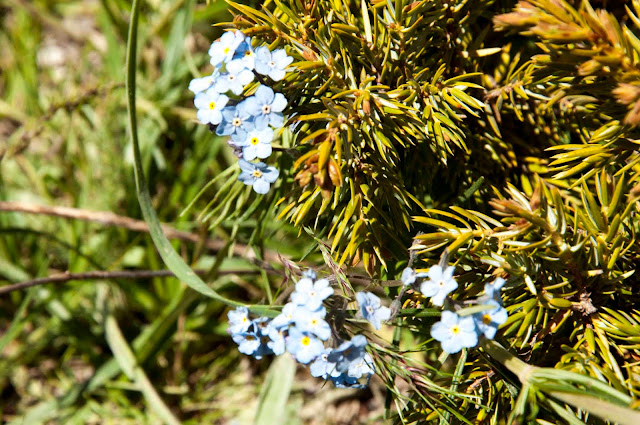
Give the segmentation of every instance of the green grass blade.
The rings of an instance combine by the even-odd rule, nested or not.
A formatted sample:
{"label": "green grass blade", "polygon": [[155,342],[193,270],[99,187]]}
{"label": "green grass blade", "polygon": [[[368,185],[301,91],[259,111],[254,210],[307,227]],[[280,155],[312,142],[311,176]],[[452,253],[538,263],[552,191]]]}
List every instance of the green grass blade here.
{"label": "green grass blade", "polygon": [[106,318],[105,325],[105,333],[108,344],[113,353],[116,360],[129,379],[135,382],[142,392],[151,410],[167,425],[177,425],[181,423],[173,414],[163,401],[142,369],[138,366],[134,355],[124,337],[114,317],[110,315]]}
{"label": "green grass blade", "polygon": [[284,423],[289,423],[286,417],[286,407],[295,374],[296,365],[295,361],[290,355],[286,354],[277,357],[273,362],[269,370],[261,391],[257,412],[253,425],[270,425]]}

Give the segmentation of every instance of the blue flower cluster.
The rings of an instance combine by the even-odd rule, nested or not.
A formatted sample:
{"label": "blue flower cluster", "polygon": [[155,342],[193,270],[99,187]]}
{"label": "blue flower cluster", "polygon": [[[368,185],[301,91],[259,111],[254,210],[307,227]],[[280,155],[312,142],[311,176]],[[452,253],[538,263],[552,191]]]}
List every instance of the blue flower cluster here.
{"label": "blue flower cluster", "polygon": [[338,387],[344,388],[348,387],[359,388],[365,386],[360,383],[361,378],[368,380],[375,371],[372,357],[365,350],[368,343],[364,336],[358,335],[334,348],[325,348],[324,344],[330,337],[332,332],[328,323],[324,320],[327,312],[322,302],[334,293],[327,279],[318,279],[314,271],[310,270],[303,274],[290,298],[290,302],[283,306],[282,313],[271,320],[262,317],[251,320],[248,311],[244,306],[228,312],[229,324],[229,332],[242,353],[253,356],[258,359],[267,354],[281,355],[286,351],[295,357],[298,362],[310,366],[312,376],[330,380]]}
{"label": "blue flower cluster", "polygon": [[198,108],[197,117],[201,123],[217,127],[215,133],[222,136],[230,136],[229,144],[233,147],[238,157],[241,171],[239,180],[253,187],[254,191],[264,195],[279,176],[279,171],[275,168],[254,160],[268,158],[271,154],[274,131],[282,127],[284,123],[283,111],[287,105],[287,101],[283,94],[274,92],[272,88],[259,83],[253,95],[242,100],[238,99],[257,75],[267,76],[273,81],[280,81],[285,77],[287,68],[293,61],[282,48],[272,52],[265,46],[253,47],[251,40],[239,31],[229,31],[213,42],[209,50],[214,71],[210,76],[193,79],[188,86],[195,95],[194,105]]}
{"label": "blue flower cluster", "polygon": [[[508,314],[502,303],[500,291],[505,283],[504,279],[498,278],[491,283],[485,284],[484,294],[476,300],[476,304],[487,307],[480,312],[469,315],[461,315],[454,311],[443,311],[440,321],[435,323],[431,329],[431,336],[442,344],[443,351],[449,353],[457,353],[463,348],[471,348],[477,346],[480,336],[493,340],[499,326],[507,321]],[[431,302],[437,306],[443,306],[445,300],[449,293],[457,289],[458,285],[453,277],[454,267],[448,267],[444,270],[441,266],[437,265],[430,268],[428,273],[416,273],[411,267],[404,270],[401,278],[404,285],[408,286],[415,284],[418,278],[429,277],[420,286],[420,290],[424,296],[431,298]]]}

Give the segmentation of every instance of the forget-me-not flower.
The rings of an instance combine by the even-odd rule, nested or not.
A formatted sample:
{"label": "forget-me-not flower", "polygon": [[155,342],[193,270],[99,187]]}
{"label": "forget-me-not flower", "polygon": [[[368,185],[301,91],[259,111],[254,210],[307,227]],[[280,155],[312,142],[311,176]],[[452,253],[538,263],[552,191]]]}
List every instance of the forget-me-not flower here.
{"label": "forget-me-not flower", "polygon": [[403,270],[401,277],[401,280],[404,286],[409,286],[415,283],[418,277],[419,278],[428,276],[428,274],[423,272],[415,273],[417,272],[413,269],[409,267],[408,267]]}
{"label": "forget-me-not flower", "polygon": [[314,281],[317,279],[317,275],[315,271],[312,269],[310,268],[308,269],[302,273],[302,277],[305,278],[312,279],[310,280]]}
{"label": "forget-me-not flower", "polygon": [[381,305],[380,298],[372,293],[366,292],[359,292],[355,295],[360,306],[360,311],[364,319],[370,322],[376,330],[379,330],[381,326],[381,322],[389,319],[391,313],[390,309]]}
{"label": "forget-me-not flower", "polygon": [[433,304],[437,306],[442,306],[447,295],[459,286],[453,277],[454,267],[447,267],[444,271],[440,265],[435,265],[429,269],[428,274],[429,279],[421,284],[421,293],[426,297],[430,297]]}
{"label": "forget-me-not flower", "polygon": [[242,182],[247,185],[251,185],[256,193],[265,194],[270,190],[270,184],[276,181],[279,175],[279,171],[276,168],[269,166],[262,162],[254,163],[247,162],[246,160],[240,159],[239,164],[242,171],[238,178]]}
{"label": "forget-me-not flower", "polygon": [[293,318],[295,311],[298,307],[292,303],[288,303],[283,306],[282,312],[271,321],[271,326],[278,329],[285,327],[293,323]]}
{"label": "forget-me-not flower", "polygon": [[284,120],[282,112],[287,104],[286,99],[282,93],[276,93],[269,87],[261,84],[256,91],[254,96],[250,97],[245,100],[248,109],[254,117],[254,121],[256,128],[263,129],[270,125],[275,128],[283,127]]}
{"label": "forget-me-not flower", "polygon": [[246,137],[246,133],[254,128],[252,117],[244,103],[241,103],[236,106],[228,106],[221,111],[222,117],[220,124],[216,129],[216,134],[234,136],[234,139],[242,140]]}
{"label": "forget-me-not flower", "polygon": [[300,306],[306,306],[307,309],[312,311],[321,307],[323,301],[334,293],[334,291],[330,286],[329,281],[325,279],[321,279],[314,282],[308,278],[301,278],[296,284],[296,290],[291,296],[291,301]]}
{"label": "forget-me-not flower", "polygon": [[285,351],[285,337],[284,333],[287,327],[278,327],[274,326],[272,321],[267,328],[267,334],[270,340],[267,343],[268,348],[270,348],[275,355],[282,355]]}
{"label": "forget-me-not flower", "polygon": [[249,318],[249,313],[247,307],[239,307],[234,310],[228,311],[229,326],[228,330],[230,334],[234,334],[243,332],[247,331],[251,324],[251,320]]}
{"label": "forget-me-not flower", "polygon": [[227,104],[229,99],[226,95],[220,94],[211,87],[207,91],[196,94],[194,101],[195,106],[198,108],[197,117],[200,122],[204,124],[212,124],[216,125],[221,123],[223,117],[222,112]]}
{"label": "forget-me-not flower", "polygon": [[468,348],[475,347],[478,342],[478,337],[475,324],[473,317],[459,317],[456,313],[449,311],[443,311],[440,321],[435,323],[431,329],[431,336],[435,339],[441,342],[443,351],[451,354],[459,352],[463,348]]}
{"label": "forget-me-not flower", "polygon": [[338,347],[331,352],[328,356],[328,361],[336,364],[336,370],[341,373],[343,372],[347,372],[352,362],[357,361],[365,355],[365,348],[368,342],[363,335],[356,335],[349,341],[344,342]]}
{"label": "forget-me-not flower", "polygon": [[199,78],[192,79],[189,84],[188,89],[195,94],[205,91],[212,87],[215,81],[220,74],[218,69],[214,69],[212,75],[207,76]]}
{"label": "forget-me-not flower", "polygon": [[359,378],[365,375],[370,375],[375,373],[375,369],[374,367],[373,360],[370,354],[365,352],[364,355],[351,362],[347,371],[347,375],[355,378]]}
{"label": "forget-me-not flower", "polygon": [[486,283],[484,287],[484,293],[480,298],[479,296],[479,301],[482,302],[486,300],[491,300],[495,301],[500,304],[502,304],[501,290],[505,283],[506,283],[504,279],[498,276],[494,281],[490,283]]}
{"label": "forget-me-not flower", "polygon": [[232,338],[235,343],[238,344],[238,350],[242,353],[248,355],[253,355],[257,352],[260,347],[261,343],[261,338],[257,334],[257,330],[252,326],[251,328],[244,332],[240,332],[232,335]]}
{"label": "forget-me-not flower", "polygon": [[321,377],[326,380],[330,376],[336,377],[341,374],[336,369],[336,364],[328,361],[328,356],[332,350],[331,348],[326,348],[313,362],[310,366],[310,372],[312,376],[317,377]]}
{"label": "forget-me-not flower", "polygon": [[226,65],[227,72],[222,74],[215,80],[214,89],[220,93],[225,93],[229,91],[236,95],[241,95],[246,85],[253,81],[255,76],[253,72],[247,69],[240,60],[233,60]]}
{"label": "forget-me-not flower", "polygon": [[297,309],[294,315],[294,320],[296,328],[303,332],[312,333],[320,339],[326,341],[331,336],[331,330],[329,324],[324,319],[326,312],[326,308],[322,307],[314,311],[310,311],[305,308],[301,308]]}
{"label": "forget-me-not flower", "polygon": [[331,380],[337,388],[365,388],[366,386],[359,383],[357,378],[349,376],[346,374],[342,374],[336,377],[330,377]]}
{"label": "forget-me-not flower", "polygon": [[255,66],[255,53],[251,43],[251,38],[247,37],[241,42],[235,51],[233,58],[233,60],[237,60],[241,61],[245,68],[249,70],[253,70]]}
{"label": "forget-me-not flower", "polygon": [[210,62],[213,66],[217,66],[222,63],[226,63],[232,61],[234,55],[239,45],[244,41],[245,37],[243,33],[239,31],[230,31],[224,33],[220,38],[212,43],[209,49],[209,54],[211,58]]}
{"label": "forget-me-not flower", "polygon": [[245,160],[250,161],[259,158],[263,159],[268,157],[271,155],[272,151],[271,141],[273,140],[273,130],[270,128],[266,128],[262,130],[254,129],[249,131],[245,136],[243,140],[233,140],[235,146],[242,148],[242,153]]}
{"label": "forget-me-not flower", "polygon": [[492,308],[473,315],[473,317],[478,333],[483,335],[490,340],[494,338],[498,328],[501,324],[505,323],[508,317],[507,310],[492,299],[485,304],[495,306]]}
{"label": "forget-me-not flower", "polygon": [[285,69],[292,63],[293,58],[287,55],[284,49],[278,49],[272,52],[265,46],[261,46],[255,49],[255,71],[263,75],[268,75],[273,81],[280,81],[285,77],[286,73]]}
{"label": "forget-me-not flower", "polygon": [[286,338],[286,348],[288,352],[295,356],[297,361],[303,364],[307,364],[323,353],[324,347],[321,341],[308,333],[302,332],[295,327],[289,328],[289,334]]}

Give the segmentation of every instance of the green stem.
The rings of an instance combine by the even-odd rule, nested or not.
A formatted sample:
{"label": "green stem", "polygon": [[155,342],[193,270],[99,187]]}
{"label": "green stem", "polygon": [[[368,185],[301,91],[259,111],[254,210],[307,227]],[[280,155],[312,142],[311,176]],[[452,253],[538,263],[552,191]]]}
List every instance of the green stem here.
{"label": "green stem", "polygon": [[169,269],[183,282],[193,289],[201,294],[234,307],[245,306],[242,303],[225,298],[212,289],[202,281],[184,261],[175,250],[163,232],[156,213],[152,205],[151,198],[144,173],[138,138],[136,108],[136,63],[138,16],[140,0],[133,0],[127,43],[126,60],[127,73],[125,82],[127,95],[127,108],[129,121],[130,135],[133,147],[135,181],[138,200],[145,220],[149,227],[151,237],[162,259]]}

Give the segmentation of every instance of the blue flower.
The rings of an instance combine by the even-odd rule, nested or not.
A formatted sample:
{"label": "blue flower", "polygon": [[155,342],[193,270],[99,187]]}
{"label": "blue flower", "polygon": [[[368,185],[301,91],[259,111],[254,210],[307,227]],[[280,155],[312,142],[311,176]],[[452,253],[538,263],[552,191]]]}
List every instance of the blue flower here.
{"label": "blue flower", "polygon": [[228,312],[229,326],[229,333],[233,335],[239,333],[246,332],[251,324],[248,315],[249,313],[247,307],[239,307],[234,310]]}
{"label": "blue flower", "polygon": [[310,372],[312,376],[317,377],[321,377],[326,380],[329,376],[336,377],[341,374],[336,370],[336,364],[328,361],[328,356],[332,350],[331,348],[326,348],[313,362],[310,366]]}
{"label": "blue flower", "polygon": [[268,348],[276,355],[282,355],[285,351],[285,337],[284,332],[286,331],[286,327],[278,327],[275,325],[273,325],[273,320],[267,328],[267,332],[269,339],[267,343]]}
{"label": "blue flower", "polygon": [[277,328],[277,329],[281,328],[286,327],[292,323],[293,323],[293,317],[297,308],[299,308],[295,304],[291,303],[284,304],[284,306],[280,314],[273,319],[270,326]]}
{"label": "blue flower", "polygon": [[232,336],[233,341],[239,345],[238,350],[242,353],[248,355],[254,355],[259,349],[261,344],[261,340],[257,333],[256,329],[252,327],[248,330],[244,332],[240,332],[233,335]]}
{"label": "blue flower", "polygon": [[329,282],[325,279],[321,279],[314,282],[308,278],[301,278],[296,285],[296,291],[291,296],[291,300],[296,304],[302,306],[306,306],[307,309],[312,311],[321,307],[323,301],[334,293],[334,291],[330,286]]}
{"label": "blue flower", "polygon": [[506,282],[503,278],[498,277],[491,283],[486,283],[484,287],[484,293],[479,299],[480,302],[483,302],[487,300],[491,300],[495,301],[500,304],[502,304],[501,292],[501,288],[503,287]]}
{"label": "blue flower", "polygon": [[435,339],[441,342],[443,351],[451,354],[459,352],[463,348],[468,348],[475,347],[478,342],[478,337],[475,324],[473,317],[459,317],[456,313],[449,311],[442,311],[441,321],[435,323],[431,329],[431,336]]}
{"label": "blue flower", "polygon": [[494,300],[490,300],[485,304],[494,306],[495,307],[473,315],[473,317],[478,333],[483,335],[489,339],[493,339],[499,326],[506,322],[508,315],[507,311]]}
{"label": "blue flower", "polygon": [[302,277],[305,278],[312,279],[310,280],[314,281],[317,279],[317,275],[315,271],[312,269],[310,268],[308,269],[302,273]]}
{"label": "blue flower", "polygon": [[269,191],[270,184],[276,181],[279,175],[279,172],[276,168],[268,166],[262,162],[254,163],[250,163],[240,158],[239,163],[242,172],[238,178],[240,181],[247,185],[251,185],[256,193],[265,194]]}
{"label": "blue flower", "polygon": [[323,320],[326,314],[326,308],[322,307],[317,310],[311,312],[305,308],[301,308],[297,309],[293,318],[297,329],[301,331],[313,334],[325,342],[331,335],[331,329],[328,323],[324,320]]}
{"label": "blue flower", "polygon": [[273,130],[269,128],[266,128],[262,130],[254,129],[249,131],[243,140],[233,140],[235,146],[242,148],[242,155],[245,160],[250,161],[259,158],[263,159],[268,157],[271,155],[272,151],[271,141],[273,140]]}
{"label": "blue flower", "polygon": [[230,62],[232,60],[238,46],[244,41],[245,37],[243,33],[239,31],[229,31],[224,34],[217,40],[212,43],[209,49],[209,54],[211,58],[210,62],[214,67],[222,63]]}
{"label": "blue flower", "polygon": [[437,306],[442,306],[447,295],[459,286],[453,277],[454,267],[448,267],[443,271],[442,267],[438,265],[429,268],[428,275],[429,279],[421,284],[421,292],[426,297],[430,297],[433,304]]}
{"label": "blue flower", "polygon": [[247,107],[254,119],[256,128],[263,129],[270,125],[275,128],[283,127],[284,120],[282,112],[287,104],[286,98],[280,93],[276,93],[268,86],[260,85],[256,91],[254,96],[250,97],[245,100]]}
{"label": "blue flower", "polygon": [[408,267],[404,269],[402,273],[401,280],[404,286],[409,286],[415,283],[417,278],[425,277],[429,274],[423,272],[417,273],[412,268]]}
{"label": "blue flower", "polygon": [[363,335],[356,335],[349,341],[343,342],[339,347],[335,349],[329,354],[327,359],[328,361],[336,364],[336,370],[341,373],[347,372],[352,362],[357,361],[363,357],[365,353],[365,348],[368,343],[366,339]]}
{"label": "blue flower", "polygon": [[247,37],[237,48],[232,59],[241,61],[244,66],[249,70],[253,70],[255,66],[255,53],[251,43],[251,38]]}
{"label": "blue flower", "polygon": [[216,91],[220,93],[225,93],[229,91],[236,95],[241,95],[246,85],[253,81],[254,77],[254,73],[250,70],[248,70],[240,60],[233,60],[226,65],[226,73],[222,73],[216,80],[214,86]]}
{"label": "blue flower", "polygon": [[212,88],[211,88],[203,92],[196,94],[194,101],[195,106],[198,108],[197,117],[200,122],[204,124],[212,124],[216,125],[221,123],[223,116],[222,114],[226,105],[227,105],[229,99],[226,95],[220,94]]}
{"label": "blue flower", "polygon": [[346,374],[342,374],[336,377],[330,377],[331,380],[337,388],[357,388],[361,389],[366,387],[366,385],[360,384],[357,378],[351,377]]}
{"label": "blue flower", "polygon": [[389,308],[382,306],[379,297],[378,297],[372,293],[366,292],[358,292],[356,295],[357,300],[360,305],[360,311],[363,317],[373,325],[376,330],[379,330],[381,326],[381,322],[389,319],[391,312]]}
{"label": "blue flower", "polygon": [[284,50],[280,49],[270,52],[268,48],[264,46],[262,46],[255,49],[255,71],[263,75],[268,75],[273,81],[280,81],[285,77],[286,73],[285,69],[292,63],[293,58],[288,56]]}
{"label": "blue flower", "polygon": [[324,347],[321,341],[310,334],[302,332],[293,326],[289,331],[289,334],[286,338],[286,347],[288,352],[295,356],[297,361],[303,364],[307,364],[323,353]]}
{"label": "blue flower", "polygon": [[206,91],[213,86],[214,82],[218,78],[219,74],[219,70],[215,69],[212,75],[207,76],[200,78],[196,78],[191,80],[188,88],[191,91],[195,94]]}
{"label": "blue flower", "polygon": [[375,369],[374,365],[373,360],[370,354],[365,352],[363,356],[358,358],[351,362],[347,371],[347,375],[354,378],[360,378],[363,376],[371,375],[375,373]]}
{"label": "blue flower", "polygon": [[220,124],[216,129],[216,135],[228,135],[233,136],[237,139],[243,140],[246,136],[246,133],[254,128],[252,118],[244,103],[241,103],[236,106],[228,106],[221,111],[222,117]]}

